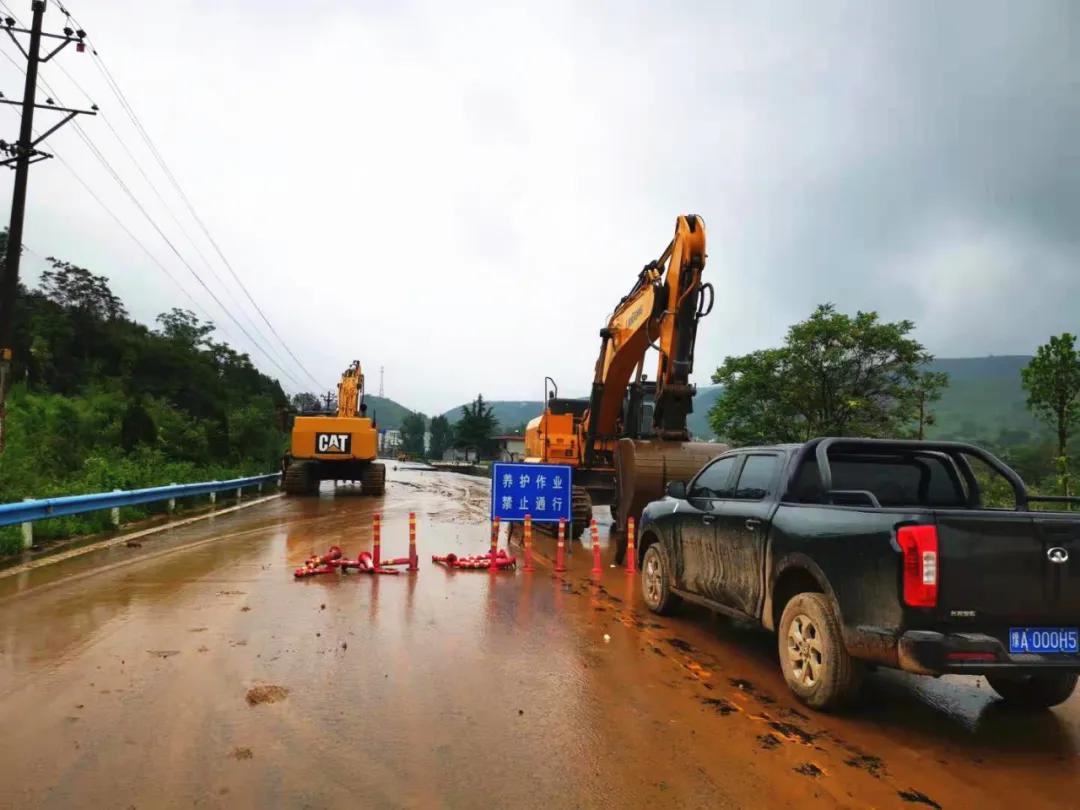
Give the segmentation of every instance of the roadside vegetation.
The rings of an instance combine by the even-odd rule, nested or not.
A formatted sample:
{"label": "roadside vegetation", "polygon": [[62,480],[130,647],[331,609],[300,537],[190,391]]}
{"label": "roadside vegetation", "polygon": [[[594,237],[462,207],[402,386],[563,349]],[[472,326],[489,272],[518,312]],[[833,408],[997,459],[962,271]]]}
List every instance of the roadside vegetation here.
{"label": "roadside vegetation", "polygon": [[[915,327],[912,321],[883,322],[877,312],[859,312],[850,317],[828,304],[819,306],[808,319],[790,327],[782,346],[726,359],[711,379],[723,389],[709,412],[709,423],[717,436],[734,445],[800,442],[821,435],[956,439],[974,442],[991,450],[1018,471],[1032,489],[1045,494],[1072,494],[1071,462],[1080,452],[1080,358],[1074,336],[1067,333],[1049,339],[1021,372],[1028,410],[1042,429],[1017,426],[1002,426],[995,435],[947,434],[938,429],[936,407],[950,382],[950,374],[928,370],[935,358],[911,335]],[[990,495],[998,503],[1010,497],[1000,481],[986,482]],[[972,401],[972,413],[995,403]]]}
{"label": "roadside vegetation", "polygon": [[[153,329],[132,320],[104,277],[61,260],[51,259],[52,268],[44,274],[37,289],[20,289],[15,315],[15,339],[6,451],[0,457],[0,498],[1,502],[217,479],[277,470],[286,440],[283,426],[286,397],[278,383],[255,369],[248,356],[213,338],[215,326],[180,308],[160,314]],[[35,527],[35,535],[46,539],[107,529],[107,513],[43,521]],[[18,550],[18,527],[0,528],[0,553]],[[136,519],[161,506],[124,509],[123,520]]]}

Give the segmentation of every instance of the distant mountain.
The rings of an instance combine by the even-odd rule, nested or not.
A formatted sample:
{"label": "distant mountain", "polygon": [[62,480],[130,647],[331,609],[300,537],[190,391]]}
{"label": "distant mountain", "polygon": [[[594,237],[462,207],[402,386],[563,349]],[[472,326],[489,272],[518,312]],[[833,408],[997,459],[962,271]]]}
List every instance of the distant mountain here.
{"label": "distant mountain", "polygon": [[[940,400],[932,406],[936,421],[928,432],[929,438],[983,441],[1000,440],[1007,444],[1026,441],[1030,434],[1044,431],[1026,408],[1026,395],[1021,386],[1021,370],[1032,358],[1025,355],[1010,355],[969,358],[939,358],[930,363],[927,370],[949,373],[950,381]],[[708,413],[723,391],[720,385],[699,386],[689,424],[695,438],[710,438],[714,435],[708,422]]]}
{"label": "distant mountain", "polygon": [[[936,422],[929,430],[929,438],[982,441],[993,440],[1009,444],[1027,441],[1033,433],[1046,432],[1026,409],[1026,396],[1021,385],[1021,370],[1032,358],[1026,354],[969,358],[939,358],[930,363],[927,370],[947,372],[950,376],[950,383],[939,402],[933,405]],[[722,386],[699,385],[688,424],[694,439],[706,441],[715,438],[708,419],[709,412],[722,393]],[[541,413],[544,404],[540,401],[491,401],[503,431],[509,432]],[[453,423],[461,417],[460,406],[443,414]]]}
{"label": "distant mountain", "polygon": [[[543,401],[493,401],[485,403],[492,406],[495,417],[499,423],[501,432],[508,433],[515,431],[521,424],[526,423],[541,413],[543,409]],[[461,419],[463,404],[447,411],[443,414],[452,425]]]}
{"label": "distant mountain", "polygon": [[365,402],[368,407],[368,414],[376,419],[377,427],[381,429],[400,429],[402,422],[412,411],[391,399],[365,394]]}
{"label": "distant mountain", "polygon": [[934,405],[936,424],[928,431],[931,438],[984,441],[989,439],[1000,440],[1007,444],[1027,441],[1028,434],[1045,432],[1045,428],[1038,423],[1026,407],[1026,395],[1021,384],[1021,370],[1031,359],[1030,355],[974,358],[941,358],[930,364],[930,370],[949,372],[950,382],[939,402]]}

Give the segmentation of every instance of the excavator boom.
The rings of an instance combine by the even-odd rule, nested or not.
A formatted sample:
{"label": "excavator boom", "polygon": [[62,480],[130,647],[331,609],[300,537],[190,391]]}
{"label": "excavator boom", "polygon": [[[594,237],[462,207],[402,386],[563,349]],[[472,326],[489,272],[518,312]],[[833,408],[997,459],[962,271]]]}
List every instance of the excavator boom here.
{"label": "excavator boom", "polygon": [[[525,438],[528,460],[574,464],[576,491],[573,537],[580,532],[593,503],[611,503],[617,530],[625,527],[627,517],[639,514],[645,503],[660,496],[668,480],[688,477],[708,460],[726,449],[724,445],[691,442],[687,421],[695,391],[691,381],[698,321],[713,308],[713,287],[701,281],[706,261],[705,223],[696,215],[678,216],[673,239],[657,259],[644,266],[629,293],[621,299],[600,333],[601,344],[588,403],[551,397],[543,414],[529,423]],[[657,349],[656,374],[651,381],[644,372],[648,349]],[[577,507],[580,497],[586,499],[580,515]]]}

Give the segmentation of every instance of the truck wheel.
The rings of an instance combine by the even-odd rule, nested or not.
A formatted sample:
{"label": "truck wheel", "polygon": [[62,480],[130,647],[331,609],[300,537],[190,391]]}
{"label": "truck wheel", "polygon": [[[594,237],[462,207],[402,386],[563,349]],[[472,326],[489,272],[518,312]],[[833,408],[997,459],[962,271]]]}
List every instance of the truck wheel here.
{"label": "truck wheel", "polygon": [[372,463],[363,470],[361,481],[361,492],[365,495],[379,496],[385,494],[385,478],[386,472],[385,465],[381,463]]}
{"label": "truck wheel", "polygon": [[646,605],[652,612],[663,615],[672,612],[679,602],[679,597],[671,592],[671,567],[666,553],[661,543],[657,542],[649,546],[645,552],[642,563],[641,580],[643,597]]}
{"label": "truck wheel", "polygon": [[987,680],[992,688],[1009,704],[1024,709],[1046,709],[1063,703],[1073,694],[1080,676],[1075,673],[1049,673],[1047,674],[1012,677],[1004,675],[987,675]]}
{"label": "truck wheel", "polygon": [[839,708],[851,702],[858,693],[862,672],[860,665],[852,659],[845,648],[839,622],[824,594],[807,592],[794,596],[784,609],[780,623],[778,641],[780,661],[783,674],[790,689],[802,702],[814,709],[826,711]]}

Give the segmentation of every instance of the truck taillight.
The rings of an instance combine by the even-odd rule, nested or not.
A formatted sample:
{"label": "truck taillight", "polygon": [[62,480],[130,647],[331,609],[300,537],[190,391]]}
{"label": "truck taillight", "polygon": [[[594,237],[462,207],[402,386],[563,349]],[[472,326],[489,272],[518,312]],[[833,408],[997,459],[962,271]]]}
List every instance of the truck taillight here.
{"label": "truck taillight", "polygon": [[903,600],[906,605],[914,607],[936,607],[938,592],[938,540],[936,527],[931,525],[901,526],[897,531],[897,540],[903,555]]}

